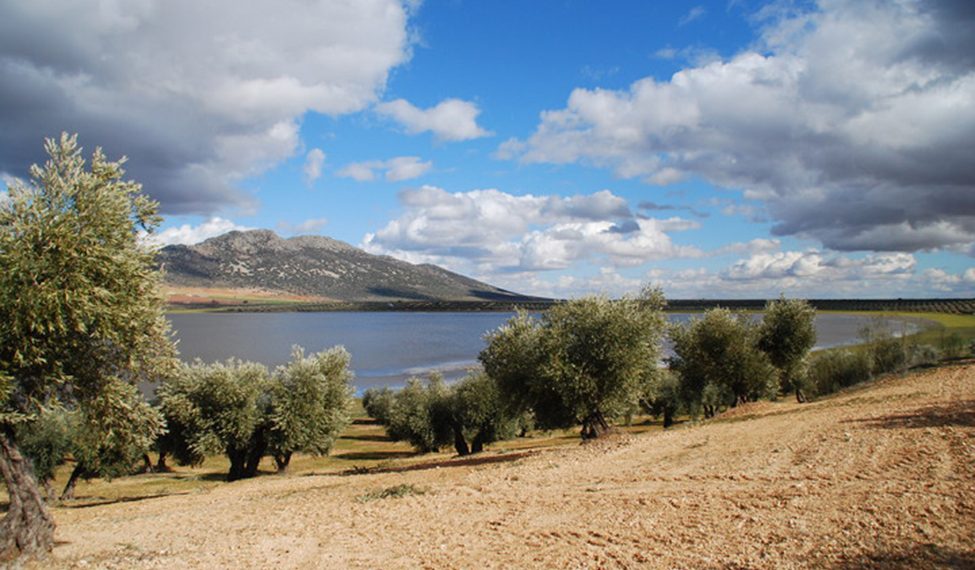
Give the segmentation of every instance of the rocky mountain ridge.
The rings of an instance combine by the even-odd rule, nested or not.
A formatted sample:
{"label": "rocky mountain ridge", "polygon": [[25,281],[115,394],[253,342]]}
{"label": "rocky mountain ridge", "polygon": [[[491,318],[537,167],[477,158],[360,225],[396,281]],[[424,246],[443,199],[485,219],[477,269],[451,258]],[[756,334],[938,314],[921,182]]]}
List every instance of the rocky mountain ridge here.
{"label": "rocky mountain ridge", "polygon": [[168,284],[180,286],[260,289],[320,297],[328,300],[353,302],[410,300],[475,301],[517,301],[533,299],[480,282],[433,265],[416,265],[387,256],[373,255],[346,243],[323,236],[303,236],[284,239],[268,229],[244,231],[233,231],[192,246],[172,245],[161,248],[158,258]]}

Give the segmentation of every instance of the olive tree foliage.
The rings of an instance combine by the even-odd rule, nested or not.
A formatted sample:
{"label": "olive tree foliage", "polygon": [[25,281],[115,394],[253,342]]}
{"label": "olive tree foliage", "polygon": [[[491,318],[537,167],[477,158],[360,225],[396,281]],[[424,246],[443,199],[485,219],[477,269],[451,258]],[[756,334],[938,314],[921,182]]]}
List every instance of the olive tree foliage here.
{"label": "olive tree foliage", "polygon": [[352,399],[350,355],[343,347],[337,347],[306,357],[301,347],[295,347],[289,364],[277,370],[270,386],[269,429],[269,450],[280,472],[286,470],[295,451],[316,455],[327,455],[341,431],[349,424]]}
{"label": "olive tree foliage", "polygon": [[230,461],[228,480],[235,480],[255,475],[267,445],[260,434],[267,422],[269,373],[264,365],[231,359],[224,363],[207,364],[200,361],[183,366],[176,376],[164,382],[157,390],[160,408],[169,423],[179,425],[184,441],[177,447],[182,453],[174,453],[179,463],[200,464],[208,455],[225,453]]}
{"label": "olive tree foliage", "polygon": [[648,413],[656,417],[662,417],[664,428],[672,426],[676,415],[682,406],[680,390],[680,383],[678,377],[671,370],[662,370],[647,383],[640,401],[642,408]]}
{"label": "olive tree foliage", "polygon": [[395,392],[388,387],[370,388],[365,390],[362,397],[362,405],[367,414],[381,424],[386,425],[389,423]]}
{"label": "olive tree foliage", "polygon": [[294,453],[327,454],[341,430],[348,424],[351,398],[349,355],[343,348],[334,348],[306,357],[302,348],[295,346],[291,361],[271,374],[264,365],[232,359],[222,363],[184,365],[180,373],[160,386],[157,392],[160,407],[172,432],[160,441],[161,452],[171,454],[180,464],[199,464],[208,455],[224,453],[230,461],[228,481],[256,476],[262,457],[272,455],[280,473],[286,470]]}
{"label": "olive tree foliage", "polygon": [[522,416],[511,414],[502,401],[499,386],[491,377],[482,372],[471,372],[451,388],[448,406],[450,426],[454,436],[454,446],[459,455],[482,452],[486,444],[515,437],[524,423]]}
{"label": "olive tree foliage", "polygon": [[702,318],[692,319],[689,323],[674,325],[671,329],[671,337],[674,347],[674,355],[670,360],[670,367],[680,378],[681,398],[691,409],[701,409],[706,417],[712,416],[725,406],[733,406],[765,396],[775,395],[778,391],[777,372],[766,355],[758,348],[759,326],[746,316],[736,315],[725,309],[717,308],[706,311]]}
{"label": "olive tree foliage", "polygon": [[418,452],[437,452],[452,441],[448,422],[446,422],[448,390],[440,374],[432,374],[425,384],[420,378],[410,378],[404,387],[395,394],[389,413],[389,419],[386,427],[388,435],[393,439],[410,443]]}
{"label": "olive tree foliage", "polygon": [[[41,408],[61,405],[91,414],[96,409],[106,424],[127,415],[131,399],[119,396],[124,390],[119,386],[166,377],[176,368],[175,353],[167,330],[153,250],[139,239],[139,230],[152,231],[161,220],[156,214],[157,204],[140,193],[140,185],[123,179],[122,161],[112,162],[97,148],[87,164],[74,136],[65,135],[45,142],[49,159],[43,167],[32,166],[30,183],[14,182],[0,208],[0,468],[10,496],[10,506],[0,525],[0,562],[24,555],[44,555],[53,546],[53,523],[17,443],[15,425],[33,420]],[[123,431],[135,426],[118,424],[114,427]]]}
{"label": "olive tree foliage", "polygon": [[807,356],[816,342],[815,319],[815,310],[807,301],[799,299],[788,300],[782,297],[767,304],[758,333],[758,346],[768,357],[772,365],[777,369],[780,389],[784,391],[793,392],[800,403],[806,401],[803,389],[806,376]]}
{"label": "olive tree foliage", "polygon": [[70,452],[76,464],[61,495],[62,500],[73,498],[75,485],[80,478],[89,479],[95,477],[108,479],[131,474],[133,467],[152,447],[158,435],[164,431],[164,421],[160,412],[145,401],[136,387],[125,383],[117,382],[108,385],[92,402],[79,408],[71,425],[70,436]]}
{"label": "olive tree foliage", "polygon": [[[459,455],[464,456],[483,451],[485,445],[515,436],[524,423],[522,417],[511,414],[502,401],[498,384],[484,372],[472,371],[452,386],[447,386],[439,374],[433,374],[425,384],[419,379],[411,378],[403,389],[396,392],[387,390],[370,392],[365,399],[370,407],[381,406],[388,410],[388,420],[384,421],[389,436],[394,439],[408,441],[419,452],[437,451],[452,444]],[[388,405],[381,402],[388,397]]]}
{"label": "olive tree foliage", "polygon": [[487,337],[488,345],[479,357],[488,375],[495,379],[507,403],[514,407],[532,411],[538,426],[543,429],[565,428],[582,424],[582,438],[594,438],[608,432],[610,419],[635,409],[647,386],[659,372],[660,341],[665,327],[663,312],[664,300],[660,291],[648,289],[639,299],[626,298],[614,301],[601,297],[586,297],[556,305],[537,319],[525,314],[518,315]]}

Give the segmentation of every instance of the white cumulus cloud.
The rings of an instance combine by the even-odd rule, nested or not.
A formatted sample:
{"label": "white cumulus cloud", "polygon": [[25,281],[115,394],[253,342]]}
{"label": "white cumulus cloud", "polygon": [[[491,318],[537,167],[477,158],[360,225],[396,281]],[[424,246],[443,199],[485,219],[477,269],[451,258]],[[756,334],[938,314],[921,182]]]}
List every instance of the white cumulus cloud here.
{"label": "white cumulus cloud", "polygon": [[635,216],[629,209],[625,200],[606,189],[593,194],[569,197],[525,195],[517,196],[494,189],[452,193],[438,187],[425,186],[402,192],[400,198],[404,213],[375,232],[365,235],[362,246],[370,252],[393,255],[414,262],[435,263],[467,272],[532,271],[563,269],[587,260],[596,260],[620,267],[633,266],[657,259],[700,256],[701,252],[695,248],[674,243],[668,234],[698,227],[698,223],[678,218],[658,219]]}
{"label": "white cumulus cloud", "polygon": [[254,199],[236,188],[236,182],[294,155],[301,148],[297,121],[308,112],[338,115],[364,110],[378,100],[391,69],[410,58],[409,10],[398,0],[358,0],[354,2],[309,2],[294,0],[270,3],[170,0],[141,0],[123,3],[94,0],[70,2],[0,2],[0,133],[0,170],[22,175],[30,163],[42,162],[42,140],[65,129],[81,133],[82,145],[103,147],[110,157],[129,155],[128,171],[162,206],[164,213],[212,213],[226,206],[247,205]]}
{"label": "white cumulus cloud", "polygon": [[245,231],[253,228],[237,224],[228,219],[219,217],[212,217],[196,226],[188,224],[170,228],[149,235],[144,237],[149,243],[160,246],[173,245],[192,245],[231,231]]}
{"label": "white cumulus cloud", "polygon": [[383,161],[378,160],[350,163],[337,172],[337,176],[351,178],[360,182],[371,181],[377,179],[377,173],[381,173],[385,181],[396,182],[418,178],[430,170],[433,165],[432,161],[422,161],[418,156],[402,156]]}
{"label": "white cumulus cloud", "polygon": [[834,250],[914,251],[971,247],[975,240],[975,177],[970,150],[975,145],[975,13],[966,2],[891,2],[822,0],[809,11],[783,16],[774,10],[763,10],[764,26],[758,45],[729,59],[699,63],[674,74],[668,81],[644,78],[623,89],[575,89],[564,108],[542,112],[536,131],[526,140],[511,139],[500,146],[498,155],[528,162],[583,163],[612,169],[617,175],[663,185],[685,177],[700,176],[717,185],[742,190],[746,198],[763,202],[775,234],[813,238]]}
{"label": "white cumulus cloud", "polygon": [[488,136],[492,134],[478,125],[476,120],[480,112],[479,108],[473,103],[457,99],[447,99],[428,109],[420,109],[402,98],[375,106],[379,114],[392,119],[401,124],[410,135],[431,132],[439,139],[445,141],[462,141]]}
{"label": "white cumulus cloud", "polygon": [[316,181],[322,175],[322,169],[325,159],[325,154],[320,148],[314,148],[307,153],[303,170],[305,177],[306,183],[310,185]]}

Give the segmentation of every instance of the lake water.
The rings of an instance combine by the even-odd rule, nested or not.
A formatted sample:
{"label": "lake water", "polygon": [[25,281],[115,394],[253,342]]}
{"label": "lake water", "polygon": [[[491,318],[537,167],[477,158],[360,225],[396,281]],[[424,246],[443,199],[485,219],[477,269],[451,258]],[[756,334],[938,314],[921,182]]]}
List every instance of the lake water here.
{"label": "lake water", "polygon": [[[289,361],[292,345],[301,345],[310,353],[341,344],[352,354],[352,366],[356,375],[355,385],[359,391],[372,386],[401,386],[409,376],[423,376],[434,370],[441,371],[448,380],[458,378],[477,363],[476,358],[485,345],[483,338],[486,332],[495,329],[511,317],[511,313],[326,312],[319,313],[283,312],[279,313],[189,313],[168,315],[179,343],[180,356],[185,362],[199,358],[208,362],[234,357],[260,362],[272,367]],[[816,317],[818,348],[858,342],[857,331],[871,320],[868,316],[825,314]],[[671,321],[686,321],[693,315],[669,314]]]}

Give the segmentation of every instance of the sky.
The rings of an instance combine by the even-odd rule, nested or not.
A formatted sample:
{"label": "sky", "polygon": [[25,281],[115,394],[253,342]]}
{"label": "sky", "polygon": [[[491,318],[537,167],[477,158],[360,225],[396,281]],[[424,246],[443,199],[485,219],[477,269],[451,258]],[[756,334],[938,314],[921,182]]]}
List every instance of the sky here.
{"label": "sky", "polygon": [[415,263],[432,263],[520,293],[559,297],[631,294],[650,283],[672,298],[765,298],[779,295],[820,298],[975,297],[975,3],[968,0],[660,1],[285,0],[272,3],[169,0],[11,0],[0,6],[0,188],[25,180],[28,165],[43,161],[43,138],[75,132],[88,153],[99,145],[112,158],[127,156],[127,174],[159,203],[165,218],[156,243],[195,243],[234,229],[269,228],[284,236],[320,234]]}

